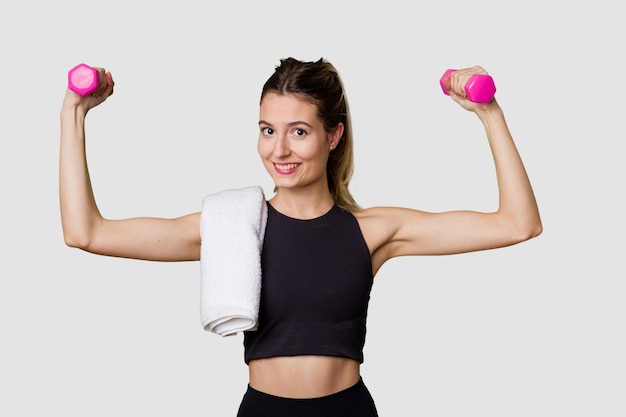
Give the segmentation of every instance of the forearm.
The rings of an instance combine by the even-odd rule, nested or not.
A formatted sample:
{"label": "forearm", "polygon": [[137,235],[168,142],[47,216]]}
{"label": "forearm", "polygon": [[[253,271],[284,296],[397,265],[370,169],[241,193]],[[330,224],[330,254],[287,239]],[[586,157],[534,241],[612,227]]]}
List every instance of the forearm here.
{"label": "forearm", "polygon": [[517,232],[522,240],[539,235],[542,230],[541,221],[537,204],[532,187],[523,163],[510,132],[503,113],[497,103],[493,102],[482,111],[476,112],[484,126],[487,135],[494,160],[499,193],[499,207],[498,211]]}
{"label": "forearm", "polygon": [[60,151],[59,182],[60,204],[62,224],[65,241],[69,246],[86,247],[89,243],[91,233],[98,221],[102,219],[98,210],[93,193],[87,164],[85,146],[85,131],[84,127],[86,112],[78,106],[64,106],[61,111],[61,132]]}

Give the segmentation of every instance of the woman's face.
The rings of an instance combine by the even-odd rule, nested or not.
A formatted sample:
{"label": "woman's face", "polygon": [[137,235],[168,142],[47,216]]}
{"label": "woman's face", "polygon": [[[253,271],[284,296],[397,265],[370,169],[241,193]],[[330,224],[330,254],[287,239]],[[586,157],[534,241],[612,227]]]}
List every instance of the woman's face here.
{"label": "woman's face", "polygon": [[276,186],[280,188],[294,188],[315,185],[323,185],[327,187],[326,166],[331,146],[335,146],[334,137],[325,132],[322,122],[318,117],[316,106],[293,95],[280,95],[273,93],[268,93],[261,101],[260,109],[258,151],[265,167],[273,179]]}

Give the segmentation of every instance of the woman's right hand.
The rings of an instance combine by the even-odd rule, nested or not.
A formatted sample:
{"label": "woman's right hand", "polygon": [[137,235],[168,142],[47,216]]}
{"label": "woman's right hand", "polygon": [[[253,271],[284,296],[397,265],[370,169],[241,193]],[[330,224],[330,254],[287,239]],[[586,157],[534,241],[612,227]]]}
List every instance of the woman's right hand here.
{"label": "woman's right hand", "polygon": [[99,75],[98,88],[86,96],[82,96],[67,88],[60,117],[61,123],[59,182],[61,217],[65,242],[68,246],[103,255],[139,259],[161,261],[176,261],[199,260],[200,252],[200,212],[172,219],[143,217],[111,220],[102,216],[97,206],[90,179],[86,155],[85,139],[85,116],[88,111],[106,100],[113,92],[114,83],[111,74],[102,68],[96,68]]}
{"label": "woman's right hand", "polygon": [[111,73],[107,71],[103,68],[95,67],[98,73],[98,87],[92,92],[86,96],[82,96],[68,88],[67,87],[63,105],[64,108],[81,108],[85,114],[92,108],[95,107],[106,100],[109,96],[113,94],[114,86],[114,81]]}

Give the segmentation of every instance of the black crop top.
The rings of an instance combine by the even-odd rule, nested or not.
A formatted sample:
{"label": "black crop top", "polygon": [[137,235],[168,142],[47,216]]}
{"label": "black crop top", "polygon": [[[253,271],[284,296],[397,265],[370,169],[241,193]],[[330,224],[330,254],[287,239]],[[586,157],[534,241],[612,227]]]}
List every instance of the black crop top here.
{"label": "black crop top", "polygon": [[244,332],[245,362],[256,359],[280,356],[319,355],[346,357],[363,363],[363,348],[365,340],[367,311],[373,280],[370,255],[356,219],[351,213],[336,206],[320,217],[308,220],[295,219],[279,213],[268,202],[268,217],[261,258],[262,282],[258,330]]}

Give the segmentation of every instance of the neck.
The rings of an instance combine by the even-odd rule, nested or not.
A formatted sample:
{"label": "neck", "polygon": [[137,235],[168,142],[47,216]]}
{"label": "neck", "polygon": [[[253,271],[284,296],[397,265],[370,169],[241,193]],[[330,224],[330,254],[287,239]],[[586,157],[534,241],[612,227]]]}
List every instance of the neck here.
{"label": "neck", "polygon": [[275,209],[282,213],[291,217],[302,219],[307,219],[316,218],[328,212],[335,203],[327,187],[323,190],[315,191],[308,189],[291,189],[279,188],[277,192],[270,202]]}

